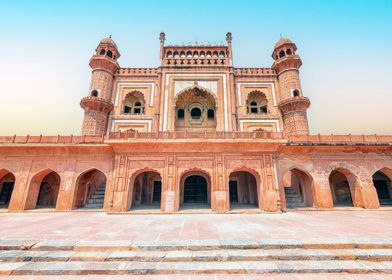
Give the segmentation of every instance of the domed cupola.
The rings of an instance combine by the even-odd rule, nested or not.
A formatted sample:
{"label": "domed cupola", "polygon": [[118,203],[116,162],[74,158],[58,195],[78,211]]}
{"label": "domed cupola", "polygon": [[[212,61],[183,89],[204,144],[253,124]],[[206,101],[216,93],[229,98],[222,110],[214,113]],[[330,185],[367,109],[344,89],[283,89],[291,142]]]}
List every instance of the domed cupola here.
{"label": "domed cupola", "polygon": [[120,56],[120,52],[119,52],[116,44],[110,35],[109,37],[105,38],[102,39],[99,44],[96,50],[96,55],[105,56],[106,56],[115,60],[117,60]]}

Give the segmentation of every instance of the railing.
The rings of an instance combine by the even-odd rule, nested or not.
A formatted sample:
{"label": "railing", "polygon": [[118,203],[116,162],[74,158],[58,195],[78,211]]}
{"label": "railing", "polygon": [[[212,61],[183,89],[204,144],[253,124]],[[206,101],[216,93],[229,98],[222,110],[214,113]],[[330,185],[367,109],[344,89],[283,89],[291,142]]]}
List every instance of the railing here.
{"label": "railing", "polygon": [[207,131],[201,132],[175,131],[177,132],[148,132],[128,131],[122,132],[118,131],[109,133],[107,140],[132,139],[284,139],[282,133],[276,132],[269,132],[265,131],[255,132],[211,132]]}
{"label": "railing", "polygon": [[116,74],[123,75],[157,75],[158,73],[158,69],[156,68],[120,68],[116,73]]}
{"label": "railing", "polygon": [[90,143],[95,144],[99,144],[104,142],[104,136],[72,136],[74,135],[67,136],[63,136],[59,135],[55,136],[33,136],[29,135],[23,136],[19,136],[13,135],[15,136],[0,136],[0,144],[24,144],[28,143],[33,144],[43,143],[48,144],[88,144]]}
{"label": "railing", "polygon": [[236,68],[235,67],[234,72],[236,76],[251,75],[276,75],[276,73],[273,69],[269,68]]}
{"label": "railing", "polygon": [[376,135],[378,134],[370,135],[350,135],[352,134],[344,135],[333,135],[335,134],[327,135],[323,135],[319,134],[317,135],[296,135],[288,136],[288,143],[296,145],[301,144],[324,145],[364,145],[375,144],[386,145],[384,144],[392,145],[392,135]]}

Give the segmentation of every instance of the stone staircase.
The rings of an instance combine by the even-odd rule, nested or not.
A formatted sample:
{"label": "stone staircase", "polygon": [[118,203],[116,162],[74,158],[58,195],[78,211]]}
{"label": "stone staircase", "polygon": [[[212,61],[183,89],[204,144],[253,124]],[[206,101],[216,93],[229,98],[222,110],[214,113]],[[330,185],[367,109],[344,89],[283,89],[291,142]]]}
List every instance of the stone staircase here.
{"label": "stone staircase", "polygon": [[286,206],[288,209],[299,208],[304,208],[308,206],[304,203],[304,202],[301,196],[290,187],[289,187],[284,188],[284,189],[286,201]]}
{"label": "stone staircase", "polygon": [[89,209],[102,209],[103,207],[104,201],[104,197],[106,185],[106,180],[104,180],[101,184],[95,191],[87,201],[87,202],[84,208]]}
{"label": "stone staircase", "polygon": [[101,274],[105,275],[126,274],[132,275],[139,274],[251,274],[280,273],[392,273],[392,239],[367,239],[363,238],[355,240],[341,239],[286,239],[282,240],[272,239],[245,239],[213,240],[164,241],[91,241],[49,240],[40,241],[26,240],[0,240],[0,275],[92,275]]}

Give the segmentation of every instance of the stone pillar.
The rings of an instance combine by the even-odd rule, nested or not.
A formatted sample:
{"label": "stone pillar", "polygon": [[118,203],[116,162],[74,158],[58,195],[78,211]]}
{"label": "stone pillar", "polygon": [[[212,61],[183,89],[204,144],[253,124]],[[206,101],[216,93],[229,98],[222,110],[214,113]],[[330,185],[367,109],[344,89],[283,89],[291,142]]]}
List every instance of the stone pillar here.
{"label": "stone pillar", "polygon": [[[211,207],[214,212],[219,213],[224,213],[230,210],[229,201],[229,178],[224,176],[224,167],[223,158],[221,154],[217,154],[215,158],[216,165],[213,172],[211,180],[212,185],[211,188]],[[215,186],[213,183],[215,180]]]}
{"label": "stone pillar", "polygon": [[[173,213],[179,210],[180,200],[179,182],[176,182],[175,177],[175,168],[176,170],[175,157],[173,156],[168,156],[167,160],[167,164],[166,173],[162,181],[162,190],[161,207],[161,211],[168,213]],[[179,177],[178,181],[181,179]]]}
{"label": "stone pillar", "polygon": [[260,178],[263,178],[263,186],[259,186],[259,201],[259,209],[269,212],[278,212],[278,182],[276,182],[277,175],[276,165],[275,161],[272,157],[272,155],[263,155],[263,171],[262,169],[263,176]]}
{"label": "stone pillar", "polygon": [[363,207],[367,209],[376,209],[380,207],[380,205],[377,192],[372,180],[372,177],[373,176],[369,175],[367,176],[357,180],[357,183],[361,191],[363,202]]}
{"label": "stone pillar", "polygon": [[314,207],[319,208],[334,208],[329,179],[329,175],[328,175],[323,172],[318,172],[316,173],[311,174],[313,178],[314,202]]}

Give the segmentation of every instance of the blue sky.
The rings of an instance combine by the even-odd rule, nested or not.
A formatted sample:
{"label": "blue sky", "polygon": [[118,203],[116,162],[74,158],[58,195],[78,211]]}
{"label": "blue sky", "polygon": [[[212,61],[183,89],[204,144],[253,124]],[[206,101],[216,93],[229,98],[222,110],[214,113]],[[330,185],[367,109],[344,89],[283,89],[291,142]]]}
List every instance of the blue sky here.
{"label": "blue sky", "polygon": [[0,134],[79,134],[84,113],[79,106],[80,99],[87,94],[91,75],[88,61],[100,39],[111,34],[121,50],[120,65],[124,67],[158,67],[159,43],[159,32],[165,31],[168,43],[204,42],[217,43],[224,42],[226,32],[233,32],[234,64],[239,67],[270,67],[272,63],[271,52],[280,34],[293,40],[298,45],[298,54],[302,57],[301,79],[304,94],[310,98],[312,103],[308,116],[312,133],[345,133],[392,134],[392,92],[390,82],[392,75],[392,1],[246,1],[211,1],[101,1],[0,1],[0,28],[3,37],[0,47],[0,94],[3,104],[0,114]]}

